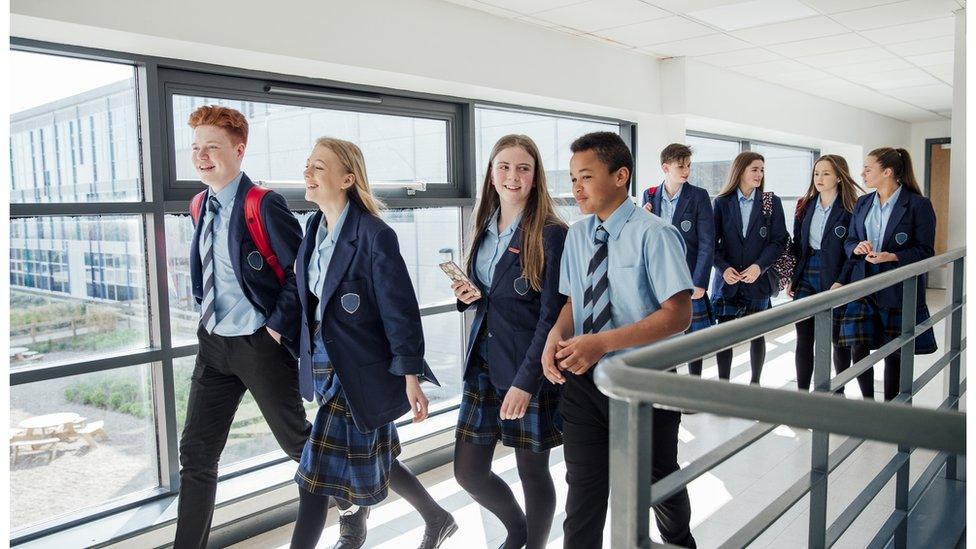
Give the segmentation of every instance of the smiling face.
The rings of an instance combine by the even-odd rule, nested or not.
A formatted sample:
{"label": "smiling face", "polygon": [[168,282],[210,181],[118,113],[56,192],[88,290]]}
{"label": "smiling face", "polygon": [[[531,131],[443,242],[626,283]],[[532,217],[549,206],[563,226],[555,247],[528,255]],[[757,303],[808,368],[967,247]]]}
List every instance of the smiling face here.
{"label": "smiling face", "polygon": [[815,187],[819,193],[829,192],[836,189],[840,181],[840,178],[831,162],[824,160],[819,160],[814,167],[813,180]]}
{"label": "smiling face", "polygon": [[323,146],[315,146],[307,160],[303,174],[306,187],[305,198],[309,201],[317,204],[322,207],[327,204],[335,204],[342,201],[349,189],[355,182],[355,176],[344,168],[337,155],[330,148]]}
{"label": "smiling face", "polygon": [[204,183],[210,186],[221,188],[231,182],[240,172],[246,145],[242,142],[234,144],[231,134],[222,128],[211,125],[200,125],[193,129],[193,140],[191,148],[192,161],[197,174]]}
{"label": "smiling face", "polygon": [[524,149],[518,145],[501,150],[492,161],[492,184],[499,196],[501,202],[520,208],[524,208],[534,186],[535,162],[532,156]]}
{"label": "smiling face", "polygon": [[752,161],[743,172],[739,180],[739,187],[743,194],[750,194],[754,189],[758,188],[762,185],[764,176],[764,161],[756,159]]}
{"label": "smiling face", "polygon": [[572,154],[570,162],[570,174],[573,187],[573,193],[581,213],[586,214],[595,214],[602,220],[606,220],[621,203],[626,196],[629,176],[629,169],[622,167],[613,172],[609,171],[608,167],[598,156],[595,150],[590,149]]}

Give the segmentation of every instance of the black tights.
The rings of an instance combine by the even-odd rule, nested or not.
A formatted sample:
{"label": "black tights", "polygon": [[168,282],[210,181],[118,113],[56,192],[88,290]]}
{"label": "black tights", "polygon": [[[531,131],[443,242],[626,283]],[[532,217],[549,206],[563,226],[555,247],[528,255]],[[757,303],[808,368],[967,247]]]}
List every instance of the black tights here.
{"label": "black tights", "polygon": [[[798,389],[808,391],[811,385],[814,366],[814,318],[809,318],[795,324],[797,337],[795,349],[795,361]],[[851,348],[832,345],[832,355],[834,367],[837,373],[840,374],[851,366],[852,352]],[[873,381],[871,372],[867,372],[858,376],[857,380],[863,396],[867,399],[873,398]],[[837,392],[843,394],[845,389],[841,387]]]}
{"label": "black tights", "polygon": [[[887,401],[893,400],[900,393],[900,350],[888,355],[884,360],[885,365],[884,372],[884,400]],[[870,354],[870,349],[866,346],[862,345],[858,345],[853,347],[852,351],[854,363],[866,357]],[[873,367],[864,374],[868,375],[872,382],[872,399],[873,397]]]}
{"label": "black tights", "polygon": [[[299,509],[291,544],[292,549],[314,548],[318,542],[326,522],[330,496],[316,495],[299,487]],[[426,524],[434,524],[448,513],[436,503],[417,478],[397,460],[393,461],[390,472],[390,488],[415,508],[422,516]],[[349,502],[335,498],[339,508],[349,508]]]}
{"label": "black tights", "polygon": [[547,542],[555,510],[555,490],[549,467],[549,450],[537,454],[531,450],[515,449],[516,462],[524,493],[526,510],[524,515],[509,486],[497,475],[490,471],[495,445],[481,445],[459,440],[455,444],[454,471],[456,480],[477,502],[501,520],[508,532],[503,548],[525,547],[529,549],[544,548]]}
{"label": "black tights", "polygon": [[[750,347],[751,378],[750,383],[755,384],[759,384],[766,353],[764,336],[761,336],[750,341]],[[720,350],[716,355],[716,359],[718,367],[719,378],[727,380],[730,379],[731,369],[731,365],[733,357],[733,349]]]}

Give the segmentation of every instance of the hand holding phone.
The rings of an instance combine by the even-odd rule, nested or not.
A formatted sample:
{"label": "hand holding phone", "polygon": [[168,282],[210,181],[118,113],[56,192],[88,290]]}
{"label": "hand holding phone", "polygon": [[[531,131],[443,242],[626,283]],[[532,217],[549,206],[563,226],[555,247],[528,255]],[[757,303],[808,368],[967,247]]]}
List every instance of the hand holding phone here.
{"label": "hand holding phone", "polygon": [[481,293],[476,284],[471,281],[460,267],[453,261],[448,261],[438,264],[443,272],[451,279],[456,298],[465,303],[469,304],[481,298]]}

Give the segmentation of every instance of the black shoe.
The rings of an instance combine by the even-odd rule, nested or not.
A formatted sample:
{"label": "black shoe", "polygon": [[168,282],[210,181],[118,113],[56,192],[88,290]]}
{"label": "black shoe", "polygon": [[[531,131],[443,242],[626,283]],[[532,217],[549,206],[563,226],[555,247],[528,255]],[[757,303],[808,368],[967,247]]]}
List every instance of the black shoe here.
{"label": "black shoe", "polygon": [[447,513],[444,519],[439,523],[426,526],[424,536],[419,549],[438,549],[443,542],[457,531],[458,527],[451,514]]}
{"label": "black shoe", "polygon": [[358,549],[364,545],[367,534],[367,521],[370,511],[370,507],[361,507],[357,512],[349,514],[343,514],[340,510],[339,524],[340,522],[340,537],[333,547],[333,549]]}

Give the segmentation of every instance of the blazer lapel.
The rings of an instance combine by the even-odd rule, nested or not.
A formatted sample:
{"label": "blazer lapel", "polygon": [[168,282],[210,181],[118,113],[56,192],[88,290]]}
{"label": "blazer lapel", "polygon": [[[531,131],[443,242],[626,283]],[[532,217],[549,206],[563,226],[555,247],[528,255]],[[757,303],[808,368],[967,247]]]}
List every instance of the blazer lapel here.
{"label": "blazer lapel", "polygon": [[250,179],[243,173],[235,197],[233,209],[229,220],[228,231],[228,242],[229,258],[240,288],[245,288],[241,266],[241,246],[246,229],[244,218],[245,199],[247,192],[253,185]]}
{"label": "blazer lapel", "polygon": [[748,224],[748,228],[746,232],[747,237],[751,233],[757,221],[762,214],[762,194],[759,189],[755,189],[752,194],[753,198],[753,205],[750,214],[750,218]]}
{"label": "blazer lapel", "polygon": [[499,260],[494,270],[492,277],[492,282],[489,294],[494,292],[498,286],[499,282],[506,271],[513,265],[520,252],[513,252],[512,250],[520,250],[521,242],[520,233],[521,235],[521,220],[515,229],[509,242],[508,248]]}
{"label": "blazer lapel", "polygon": [[[295,269],[296,281],[300,302],[302,306],[302,310],[311,313],[309,306],[311,292],[308,285],[308,265],[316,240],[317,229],[323,214],[317,211],[310,219],[306,229],[306,233],[301,243],[296,256],[297,257]],[[308,320],[310,324],[313,320],[314,316],[308,314]]]}
{"label": "blazer lapel", "polygon": [[825,226],[825,232],[832,231],[837,219],[844,210],[844,204],[841,196],[836,196],[833,206],[829,212]]}
{"label": "blazer lapel", "polygon": [[652,201],[652,210],[656,215],[660,216],[662,212],[661,208],[662,194],[664,192],[664,185],[663,183],[657,187],[655,192],[652,196],[651,203]]}
{"label": "blazer lapel", "polygon": [[727,211],[727,216],[732,220],[735,230],[736,235],[740,240],[744,238],[742,237],[743,221],[741,215],[741,211],[738,205],[737,195],[733,193],[726,198],[724,206]]}
{"label": "blazer lapel", "polygon": [[897,201],[893,206],[892,210],[885,229],[885,233],[882,242],[882,249],[886,249],[896,227],[907,210],[907,205],[909,198],[907,189],[902,188]]}
{"label": "blazer lapel", "polygon": [[356,242],[360,217],[364,214],[357,204],[351,202],[347,216],[340,231],[339,238],[335,245],[336,246],[329,264],[319,304],[322,314],[322,319],[326,318],[325,313],[325,307],[336,290],[356,252]]}
{"label": "blazer lapel", "polygon": [[819,198],[815,196],[814,201],[807,206],[804,212],[804,217],[801,226],[801,231],[799,235],[793,235],[794,239],[802,244],[802,248],[805,249],[809,244],[809,237],[812,221]]}
{"label": "blazer lapel", "polygon": [[190,255],[191,279],[200,281],[198,283],[202,289],[203,282],[202,277],[202,261],[200,257],[199,244],[201,234],[204,223],[204,217],[206,210],[206,197],[201,203],[197,218],[197,223],[194,228],[193,237],[191,242]]}
{"label": "blazer lapel", "polygon": [[[688,184],[683,184],[683,187],[680,192],[679,198],[674,211],[672,219],[672,224],[676,226],[680,226],[681,218],[684,213],[691,198],[690,196],[690,192],[687,188],[683,188]],[[662,184],[662,188],[660,192],[666,192]]]}

